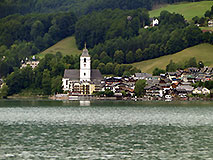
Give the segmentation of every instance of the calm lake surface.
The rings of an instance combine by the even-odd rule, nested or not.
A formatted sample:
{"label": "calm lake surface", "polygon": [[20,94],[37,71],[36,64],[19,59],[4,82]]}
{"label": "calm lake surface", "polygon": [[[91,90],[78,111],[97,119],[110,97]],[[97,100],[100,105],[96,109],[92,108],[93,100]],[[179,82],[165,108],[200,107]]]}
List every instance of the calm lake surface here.
{"label": "calm lake surface", "polygon": [[0,159],[96,159],[149,159],[191,159],[198,160],[203,159],[207,160],[213,159],[213,102],[145,102],[101,101],[81,102],[77,101],[73,102],[69,102],[41,100],[0,100]]}

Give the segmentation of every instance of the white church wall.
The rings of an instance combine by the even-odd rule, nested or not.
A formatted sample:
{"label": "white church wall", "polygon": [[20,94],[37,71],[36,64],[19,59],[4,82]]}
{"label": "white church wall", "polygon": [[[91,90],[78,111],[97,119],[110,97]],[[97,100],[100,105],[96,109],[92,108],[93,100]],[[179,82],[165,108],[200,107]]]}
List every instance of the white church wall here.
{"label": "white church wall", "polygon": [[84,56],[80,57],[80,81],[90,81],[91,77],[91,62],[90,57],[82,57]]}

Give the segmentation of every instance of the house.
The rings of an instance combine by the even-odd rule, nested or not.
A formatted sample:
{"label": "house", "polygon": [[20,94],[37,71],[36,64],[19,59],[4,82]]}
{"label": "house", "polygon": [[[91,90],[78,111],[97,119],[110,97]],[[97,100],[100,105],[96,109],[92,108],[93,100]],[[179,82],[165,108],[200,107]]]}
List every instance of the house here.
{"label": "house", "polygon": [[205,94],[210,94],[210,90],[204,87],[197,87],[199,88],[195,88],[192,93],[195,94],[202,94],[207,95]]}
{"label": "house", "polygon": [[158,85],[160,81],[160,76],[152,76],[151,78],[150,76],[148,80],[147,78],[147,84],[150,85]]}
{"label": "house", "polygon": [[145,87],[144,86],[145,94],[146,96],[155,97],[163,97],[163,91],[161,87],[157,86],[150,85]]}
{"label": "house", "polygon": [[177,78],[177,72],[168,72],[165,74],[167,78],[171,81],[174,81],[172,80]]}
{"label": "house", "polygon": [[155,26],[159,25],[159,20],[158,19],[154,19],[153,17],[151,25],[154,27]]}
{"label": "house", "polygon": [[155,18],[151,18],[149,19],[151,23],[150,26],[153,27],[159,25],[159,21],[156,17],[156,20]]}
{"label": "house", "polygon": [[180,86],[176,87],[176,90],[179,91],[183,91],[187,93],[187,94],[191,94],[194,89],[195,88],[190,85],[178,85]]}
{"label": "house", "polygon": [[2,88],[3,84],[3,80],[1,78],[0,80],[0,90]]}
{"label": "house", "polygon": [[65,69],[64,74],[62,81],[62,86],[64,91],[66,91],[70,93],[70,95],[90,95],[94,93],[102,90],[102,88],[104,85],[105,84],[102,75],[98,69],[91,69],[91,59],[85,44],[85,47],[82,54],[80,58],[80,70],[78,69]]}
{"label": "house", "polygon": [[212,19],[208,21],[208,27],[213,27],[213,20]]}
{"label": "house", "polygon": [[142,79],[143,80],[147,80],[151,78],[152,76],[152,74],[144,73],[135,73],[134,79],[137,80]]}
{"label": "house", "polygon": [[157,19],[153,19],[152,25],[155,26],[157,26],[159,24],[159,20]]}
{"label": "house", "polygon": [[33,70],[35,68],[39,65],[39,61],[37,60],[36,59],[34,55],[32,58],[32,62],[30,59],[29,61],[27,57],[24,63],[24,60],[22,60],[21,64],[22,62],[22,67],[21,65],[20,69],[24,68],[28,66],[31,66]]}

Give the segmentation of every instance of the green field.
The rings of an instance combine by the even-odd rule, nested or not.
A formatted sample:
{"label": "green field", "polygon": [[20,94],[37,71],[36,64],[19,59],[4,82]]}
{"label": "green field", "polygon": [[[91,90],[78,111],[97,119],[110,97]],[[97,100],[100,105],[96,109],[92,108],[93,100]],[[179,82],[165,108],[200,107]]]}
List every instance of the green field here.
{"label": "green field", "polygon": [[64,55],[78,55],[82,52],[81,51],[80,49],[79,51],[76,45],[76,41],[74,37],[75,36],[70,36],[72,37],[68,37],[60,41],[54,45],[42,52],[37,55],[38,57],[42,58],[46,55],[45,54],[49,53],[54,54],[58,52],[61,52],[63,56]]}
{"label": "green field", "polygon": [[173,62],[178,63],[182,63],[189,59],[189,58],[196,57],[196,60],[199,61],[203,61],[205,65],[212,67],[213,67],[213,45],[204,43],[206,44],[202,44],[189,48],[188,48],[182,51],[172,55],[168,55],[153,59],[135,63],[132,65],[139,69],[143,72],[150,73],[157,67],[163,69],[165,69],[167,64],[169,64],[170,60],[173,60]]}
{"label": "green field", "polygon": [[173,12],[181,14],[185,17],[186,20],[190,21],[193,17],[197,16],[200,17],[204,16],[205,12],[210,9],[213,4],[213,1],[202,1],[200,2],[180,3],[169,5],[165,5],[162,7],[158,9],[153,10],[149,12],[150,16],[151,17],[155,17],[159,16],[161,11],[166,10],[173,13]]}
{"label": "green field", "polygon": [[209,30],[213,31],[213,27],[200,27],[201,30]]}

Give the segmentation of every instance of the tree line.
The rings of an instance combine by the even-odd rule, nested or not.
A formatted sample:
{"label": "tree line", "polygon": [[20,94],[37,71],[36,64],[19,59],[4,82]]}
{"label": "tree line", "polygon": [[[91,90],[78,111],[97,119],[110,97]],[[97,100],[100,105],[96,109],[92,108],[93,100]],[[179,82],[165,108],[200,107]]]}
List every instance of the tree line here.
{"label": "tree line", "polygon": [[172,60],[171,59],[169,63],[166,67],[164,71],[164,69],[155,68],[153,71],[153,75],[156,76],[160,76],[158,75],[163,74],[167,72],[174,72],[178,70],[179,69],[185,69],[191,67],[196,67],[200,69],[204,67],[204,63],[202,61],[198,61],[198,63],[195,57],[193,57],[183,62],[181,62],[177,63]]}
{"label": "tree line", "polygon": [[0,19],[0,40],[1,38],[0,45],[0,77],[5,76],[13,71],[15,67],[20,67],[20,62],[27,57],[34,55],[51,46],[60,40],[66,37],[74,34],[75,30],[75,24],[77,20],[75,14],[70,12],[71,13],[63,13],[41,14],[35,14],[21,15],[19,14],[8,16],[4,18]]}
{"label": "tree line", "polygon": [[110,0],[86,0],[88,1],[82,0],[0,0],[0,18],[5,17],[9,15],[19,13],[23,15],[23,14],[34,13],[50,13],[64,11],[71,11],[75,12],[78,16],[90,13],[94,11],[99,11],[105,9],[113,9],[117,8],[127,10],[125,9],[130,9],[145,8],[149,10],[151,10],[153,6],[155,6],[159,4],[165,4],[165,3],[169,4],[186,1],[190,2],[201,1],[199,0],[116,0],[118,1]]}
{"label": "tree line", "polygon": [[156,58],[161,56],[175,53],[180,51],[186,48],[202,43],[209,43],[213,44],[213,36],[210,32],[204,33],[197,26],[188,24],[185,20],[182,15],[166,11],[162,11],[158,18],[160,22],[159,26],[155,27],[151,27],[147,29],[143,28],[146,25],[150,23],[148,14],[146,10],[140,9],[127,11],[117,10],[106,10],[99,12],[95,12],[91,14],[84,16],[78,20],[76,24],[76,28],[75,33],[78,47],[82,49],[84,41],[88,43],[88,47],[90,47],[90,53],[92,56],[93,60],[96,60],[96,65],[99,61],[99,63],[104,63],[105,65],[110,62],[112,63],[125,64],[129,64],[135,62]]}
{"label": "tree line", "polygon": [[[80,63],[80,57],[78,56],[74,56],[70,55],[64,56],[59,52],[57,52],[56,55],[50,54],[46,54],[44,58],[40,60],[39,66],[34,69],[33,69],[29,66],[26,67],[21,69],[16,69],[4,79],[7,85],[6,88],[8,90],[7,94],[10,95],[17,94],[26,89],[31,91],[33,95],[48,95],[58,93],[62,93],[62,79],[64,72],[65,69],[79,69]],[[111,72],[113,71],[115,75],[122,76],[128,76],[131,74],[133,74],[138,71],[130,65],[114,65],[109,63],[105,66],[103,66],[99,69],[103,72]],[[105,70],[107,71],[102,71]]]}
{"label": "tree line", "polygon": [[208,20],[212,19],[213,17],[213,7],[212,5],[211,9],[206,11],[204,15],[205,16],[200,17],[196,16],[192,18],[193,23],[195,24],[199,24],[201,26],[208,26]]}

